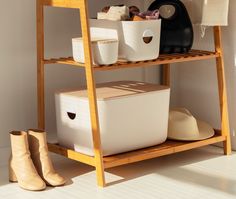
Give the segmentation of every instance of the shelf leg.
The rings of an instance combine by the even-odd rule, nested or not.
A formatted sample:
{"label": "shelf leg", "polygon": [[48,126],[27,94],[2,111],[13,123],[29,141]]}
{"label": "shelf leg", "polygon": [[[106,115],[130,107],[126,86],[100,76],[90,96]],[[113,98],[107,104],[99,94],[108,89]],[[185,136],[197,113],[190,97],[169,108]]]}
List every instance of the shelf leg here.
{"label": "shelf leg", "polygon": [[38,103],[37,101],[38,111],[38,128],[41,129],[45,129],[45,103],[44,99],[45,95],[44,84],[44,16],[43,5],[41,1],[42,0],[37,0],[36,10],[37,16],[37,95]]}
{"label": "shelf leg", "polygon": [[166,64],[162,65],[162,84],[168,86],[170,86],[170,64]]}
{"label": "shelf leg", "polygon": [[222,43],[221,34],[221,30],[220,26],[215,26],[214,29],[215,46],[216,52],[218,52],[220,56],[216,58],[217,75],[218,79],[218,86],[219,94],[220,106],[221,116],[221,120],[222,136],[223,134],[226,138],[226,141],[224,141],[224,154],[227,155],[231,154],[231,143],[230,132],[229,121],[228,112],[227,93],[226,87],[225,70],[223,56]]}
{"label": "shelf leg", "polygon": [[84,5],[80,10],[80,15],[82,32],[85,56],[86,76],[88,94],[90,110],[90,115],[92,131],[94,148],[95,167],[96,167],[97,182],[98,186],[103,187],[105,186],[105,176],[104,172],[103,159],[101,143],[100,132],[98,113],[97,105],[97,101],[95,85],[94,73],[91,52],[91,43],[89,26],[88,17],[88,9],[87,2],[88,1],[84,0]]}

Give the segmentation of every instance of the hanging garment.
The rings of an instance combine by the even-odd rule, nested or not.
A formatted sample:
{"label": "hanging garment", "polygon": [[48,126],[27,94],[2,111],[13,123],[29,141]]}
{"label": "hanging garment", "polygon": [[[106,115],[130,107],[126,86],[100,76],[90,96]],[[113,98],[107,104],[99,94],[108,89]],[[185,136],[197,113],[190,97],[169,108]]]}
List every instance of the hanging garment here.
{"label": "hanging garment", "polygon": [[210,26],[228,26],[228,22],[229,0],[181,0],[185,5],[190,15],[191,20],[193,24],[198,25],[199,25],[200,29],[201,36],[204,37],[206,28]]}
{"label": "hanging garment", "polygon": [[228,24],[228,16],[229,4],[229,0],[181,0],[185,5],[190,15],[191,19],[193,23],[194,24],[206,26],[227,26]]}

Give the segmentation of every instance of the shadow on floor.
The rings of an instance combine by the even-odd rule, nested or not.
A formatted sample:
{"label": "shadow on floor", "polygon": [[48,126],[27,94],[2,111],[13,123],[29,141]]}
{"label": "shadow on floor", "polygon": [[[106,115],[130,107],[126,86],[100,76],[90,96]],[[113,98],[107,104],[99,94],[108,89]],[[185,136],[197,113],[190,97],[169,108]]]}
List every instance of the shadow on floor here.
{"label": "shadow on floor", "polygon": [[173,169],[163,170],[159,171],[157,174],[176,181],[177,182],[182,182],[188,184],[193,184],[202,187],[207,187],[215,190],[220,191],[236,196],[236,180],[230,178],[226,176],[219,175],[208,173],[204,173],[204,171],[197,171],[190,169],[178,167],[177,169]]}
{"label": "shadow on floor", "polygon": [[222,157],[223,153],[222,150],[216,147],[211,147],[210,146],[211,150],[205,147],[205,148],[196,149],[166,156],[144,161],[131,164],[117,167],[105,170],[108,172],[121,177],[122,179],[117,181],[111,182],[107,186],[112,185],[125,181],[137,178],[146,175],[154,173],[158,173],[162,171],[162,170],[167,171],[167,169],[169,169],[183,166],[193,164],[199,162],[216,158]]}
{"label": "shadow on floor", "polygon": [[10,183],[8,177],[8,173],[7,166],[1,166],[0,169],[0,187],[6,185]]}
{"label": "shadow on floor", "polygon": [[[107,187],[144,176],[150,174],[154,174],[175,180],[177,182],[182,182],[188,184],[195,184],[201,186],[209,187],[209,188],[228,193],[232,195],[236,195],[236,181],[228,178],[224,176],[212,175],[208,172],[209,173],[200,172],[195,170],[191,170],[183,167],[185,166],[201,162],[208,160],[212,160],[223,157],[223,150],[217,147],[205,147],[201,148],[161,157],[153,159],[122,166],[117,167],[109,169],[106,169],[106,177],[110,175],[116,176],[120,179],[113,181],[115,180],[110,180],[107,185]],[[69,180],[68,185],[72,183],[73,178],[86,174],[90,172],[94,172],[94,168],[90,166],[70,160],[64,158],[56,159],[55,165],[59,172]]]}
{"label": "shadow on floor", "polygon": [[72,160],[70,160],[64,157],[57,155],[53,154],[54,165],[55,169],[56,170],[64,177],[66,178],[67,182],[65,185],[66,186],[73,184],[73,178],[89,173],[94,171],[94,167],[88,165]]}

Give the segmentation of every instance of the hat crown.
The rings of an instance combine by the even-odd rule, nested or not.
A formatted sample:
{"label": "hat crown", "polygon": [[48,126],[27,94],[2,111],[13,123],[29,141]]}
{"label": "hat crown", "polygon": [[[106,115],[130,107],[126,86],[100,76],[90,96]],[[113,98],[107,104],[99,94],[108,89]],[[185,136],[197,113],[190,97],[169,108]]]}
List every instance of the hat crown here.
{"label": "hat crown", "polygon": [[171,137],[175,137],[175,136],[187,138],[187,139],[189,138],[190,139],[199,135],[199,131],[196,118],[186,109],[176,109],[170,111],[168,129],[168,136]]}

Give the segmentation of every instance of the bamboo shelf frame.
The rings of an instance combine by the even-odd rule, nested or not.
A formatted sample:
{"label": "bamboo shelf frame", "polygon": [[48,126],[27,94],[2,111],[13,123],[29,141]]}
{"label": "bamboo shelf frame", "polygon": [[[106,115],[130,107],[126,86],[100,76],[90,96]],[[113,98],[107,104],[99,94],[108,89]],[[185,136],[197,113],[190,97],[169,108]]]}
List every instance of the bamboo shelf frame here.
{"label": "bamboo shelf frame", "polygon": [[[231,154],[231,146],[229,129],[228,110],[226,86],[224,67],[223,54],[221,36],[221,29],[218,25],[214,27],[214,35],[215,51],[211,52],[198,50],[193,50],[186,54],[162,55],[158,58],[159,59],[140,62],[128,62],[120,61],[115,64],[108,66],[93,66],[91,55],[91,46],[89,26],[89,20],[87,0],[36,0],[37,21],[37,81],[38,85],[37,89],[38,93],[38,128],[45,129],[45,93],[44,68],[46,64],[62,64],[71,65],[77,67],[81,67],[85,68],[90,110],[91,123],[94,147],[94,157],[88,156],[60,146],[57,144],[48,143],[50,151],[95,167],[96,171],[98,186],[103,187],[106,185],[104,169],[140,161],[196,148],[216,143],[223,142],[224,146],[224,154],[228,155]],[[163,84],[170,86],[170,64],[181,62],[212,59],[216,59],[216,66],[218,82],[219,97],[221,117],[221,130],[217,130],[214,137],[202,141],[186,142],[172,141],[168,140],[163,144],[147,148],[111,156],[103,157],[101,145],[99,122],[97,106],[96,87],[94,76],[94,71],[101,71],[139,67],[158,65],[163,65],[163,71],[162,75],[163,79]],[[81,25],[82,31],[83,41],[85,45],[84,49],[85,55],[85,64],[77,63],[73,61],[72,57],[53,59],[45,59],[44,54],[44,7],[46,6],[69,8],[75,8],[80,10]]]}
{"label": "bamboo shelf frame", "polygon": [[[114,167],[126,164],[154,158],[175,153],[192,149],[220,142],[225,141],[225,136],[220,135],[220,131],[219,133],[214,136],[214,137],[204,140],[200,141],[188,142],[182,142],[178,141],[168,140],[164,143],[159,145],[146,148],[133,151],[115,155],[109,156],[107,156],[103,158],[104,162],[104,167],[105,169]],[[95,163],[94,158],[80,153],[63,147],[57,144],[53,144],[49,143],[48,146],[50,151],[67,157],[74,160],[87,164],[91,166],[96,166]]]}
{"label": "bamboo shelf frame", "polygon": [[[188,53],[184,54],[160,55],[158,59],[152,60],[133,62],[128,62],[124,60],[119,61],[116,63],[111,65],[105,66],[99,66],[93,65],[93,70],[96,71],[101,71],[112,70],[128,68],[139,67],[144,67],[157,65],[168,64],[191,61],[208,59],[215,58],[220,56],[217,52],[213,52],[198,50],[192,50]],[[60,58],[56,59],[54,58],[50,59],[46,59],[44,60],[44,64],[63,64],[70,65],[78,67],[85,67],[85,64],[76,62],[73,59],[73,57],[69,57],[65,58]]]}

